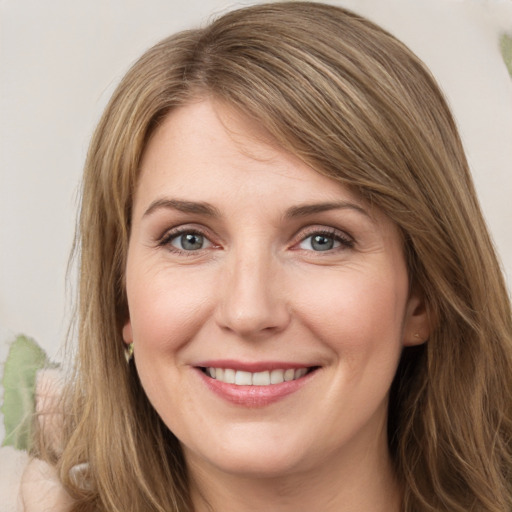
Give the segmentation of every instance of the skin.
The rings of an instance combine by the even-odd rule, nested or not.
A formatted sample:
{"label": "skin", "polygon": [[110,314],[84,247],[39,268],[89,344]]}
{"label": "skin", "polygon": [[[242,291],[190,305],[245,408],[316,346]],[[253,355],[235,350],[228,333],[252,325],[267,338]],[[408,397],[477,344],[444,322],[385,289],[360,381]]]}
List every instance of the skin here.
{"label": "skin", "polygon": [[[347,188],[313,170],[293,156],[272,145],[264,131],[228,107],[208,100],[199,100],[174,110],[156,131],[146,147],[135,197],[126,271],[126,282],[130,316],[122,332],[126,343],[134,342],[134,356],[141,382],[155,409],[181,442],[190,474],[195,510],[249,511],[266,510],[271,502],[273,511],[399,511],[400,491],[393,474],[387,444],[386,429],[388,393],[403,346],[416,344],[429,335],[422,296],[411,292],[399,232],[387,216],[371,208]],[[210,390],[197,366],[200,362],[227,359],[245,363],[276,361],[317,368],[293,393],[267,405],[234,404]],[[192,232],[204,236],[196,251],[183,246],[182,234]],[[330,249],[320,252],[312,237],[319,234]],[[207,203],[213,211],[202,211],[189,203]],[[323,211],[301,208],[313,204],[323,204]]]}

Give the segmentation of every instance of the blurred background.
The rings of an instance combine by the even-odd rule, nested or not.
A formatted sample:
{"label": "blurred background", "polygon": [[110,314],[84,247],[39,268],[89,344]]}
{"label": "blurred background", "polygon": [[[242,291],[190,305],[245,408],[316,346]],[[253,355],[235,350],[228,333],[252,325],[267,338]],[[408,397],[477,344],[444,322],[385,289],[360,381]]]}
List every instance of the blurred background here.
{"label": "blurred background", "polygon": [[[67,264],[73,241],[81,172],[90,136],[109,97],[123,74],[145,49],[170,33],[204,23],[227,10],[257,2],[230,2],[219,0],[89,0],[85,1],[51,0],[0,0],[0,345],[4,346],[15,334],[23,333],[36,339],[54,360],[60,359],[59,348],[66,337],[76,291],[72,271],[66,280]],[[511,288],[512,270],[512,80],[502,54],[512,61],[512,23],[512,0],[337,0],[328,3],[347,7],[368,17],[393,33],[411,47],[433,71],[446,95],[459,125],[483,208]]]}

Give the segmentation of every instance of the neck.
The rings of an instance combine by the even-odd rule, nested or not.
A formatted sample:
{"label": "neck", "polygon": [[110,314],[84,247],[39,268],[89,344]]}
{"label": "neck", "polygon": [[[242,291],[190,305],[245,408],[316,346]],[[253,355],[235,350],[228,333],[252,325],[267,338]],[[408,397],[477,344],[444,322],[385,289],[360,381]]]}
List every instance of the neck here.
{"label": "neck", "polygon": [[191,494],[195,512],[252,512],[269,510],[269,503],[273,512],[295,512],[299,510],[314,510],[320,512],[399,512],[401,508],[401,490],[395,476],[384,435],[384,440],[376,440],[375,445],[361,447],[350,454],[344,453],[325,461],[319,461],[309,469],[284,476],[260,476],[226,473],[214,467],[205,468],[204,461],[200,470],[189,458],[189,469],[192,483]]}

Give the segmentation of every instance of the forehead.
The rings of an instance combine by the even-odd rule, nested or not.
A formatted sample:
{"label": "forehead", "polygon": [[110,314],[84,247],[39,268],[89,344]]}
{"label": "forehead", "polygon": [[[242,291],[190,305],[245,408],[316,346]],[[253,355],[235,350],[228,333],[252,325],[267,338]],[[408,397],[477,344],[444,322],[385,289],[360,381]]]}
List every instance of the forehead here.
{"label": "forehead", "polygon": [[173,110],[154,132],[143,154],[137,196],[167,191],[177,194],[191,192],[213,198],[221,193],[224,197],[231,192],[250,192],[253,197],[268,198],[271,192],[278,194],[283,201],[293,196],[295,200],[317,199],[322,200],[335,200],[341,195],[354,201],[363,202],[356,193],[339,182],[318,172],[295,156],[279,147],[267,131],[247,117],[224,105],[207,100],[199,100]]}

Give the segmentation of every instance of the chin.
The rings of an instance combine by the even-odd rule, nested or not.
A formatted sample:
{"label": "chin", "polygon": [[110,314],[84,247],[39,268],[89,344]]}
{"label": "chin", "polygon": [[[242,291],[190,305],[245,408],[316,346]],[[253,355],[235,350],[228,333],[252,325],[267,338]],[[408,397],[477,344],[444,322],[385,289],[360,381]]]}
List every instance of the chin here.
{"label": "chin", "polygon": [[312,460],[303,452],[304,446],[285,443],[280,439],[275,438],[265,441],[257,437],[248,441],[244,440],[237,441],[232,439],[225,442],[213,443],[209,446],[215,446],[214,451],[192,451],[186,448],[184,450],[187,460],[193,464],[195,460],[207,461],[208,465],[224,473],[255,478],[279,478],[306,470],[311,466]]}

